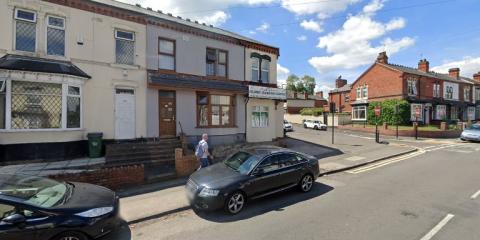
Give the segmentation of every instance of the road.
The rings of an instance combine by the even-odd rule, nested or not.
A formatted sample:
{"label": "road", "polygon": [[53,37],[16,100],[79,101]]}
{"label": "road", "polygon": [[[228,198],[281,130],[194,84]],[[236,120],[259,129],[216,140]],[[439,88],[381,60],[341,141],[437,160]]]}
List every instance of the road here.
{"label": "road", "polygon": [[147,221],[130,226],[132,239],[274,239],[286,239],[371,240],[378,239],[401,240],[409,239],[416,240],[449,240],[453,239],[470,240],[480,240],[480,191],[480,144],[471,143],[429,144],[422,143],[422,151],[412,157],[384,163],[320,178],[310,193],[304,194],[294,191],[289,191],[251,202],[243,212],[235,216],[226,216],[222,212],[206,213],[198,213],[188,210]]}

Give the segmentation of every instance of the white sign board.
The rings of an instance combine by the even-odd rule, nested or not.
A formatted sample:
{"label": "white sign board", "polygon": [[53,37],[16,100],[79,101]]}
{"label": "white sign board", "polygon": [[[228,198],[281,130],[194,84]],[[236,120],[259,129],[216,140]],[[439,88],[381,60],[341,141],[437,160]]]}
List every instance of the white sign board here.
{"label": "white sign board", "polygon": [[254,86],[250,85],[249,88],[249,97],[252,98],[272,99],[277,100],[286,100],[286,91],[285,89],[277,88],[273,88],[258,86]]}

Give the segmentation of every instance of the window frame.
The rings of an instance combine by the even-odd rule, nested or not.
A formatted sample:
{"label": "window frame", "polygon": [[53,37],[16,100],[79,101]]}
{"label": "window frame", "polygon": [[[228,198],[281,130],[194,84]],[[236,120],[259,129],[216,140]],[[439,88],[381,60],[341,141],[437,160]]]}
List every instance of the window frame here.
{"label": "window frame", "polygon": [[[38,15],[36,11],[22,8],[15,8],[13,23],[14,23],[13,36],[13,50],[15,51],[29,53],[33,53],[37,52],[38,48],[38,30],[37,32],[38,24]],[[33,51],[29,51],[21,50],[17,49],[17,43],[16,45],[17,39],[17,25],[18,21],[21,21],[36,25],[35,26],[35,37],[34,42],[35,40],[35,46]],[[34,14],[34,20],[31,20],[18,17],[18,11],[22,11],[32,13]]]}
{"label": "window frame", "polygon": [[[270,108],[269,106],[261,105],[256,105],[251,107],[252,111],[251,112],[251,123],[252,123],[251,127],[254,128],[269,128],[270,124]],[[268,120],[266,125],[254,125],[253,118],[254,113],[266,113],[267,119]],[[264,109],[262,110],[256,110],[259,108]]]}
{"label": "window frame", "polygon": [[[14,19],[17,20],[25,21],[33,23],[37,23],[37,12],[33,10],[31,10],[20,8],[15,8],[15,10]],[[18,17],[18,11],[22,11],[30,13],[33,13],[34,15],[34,20],[31,20]]]}
{"label": "window frame", "polygon": [[[260,60],[260,64],[259,81],[261,83],[269,83],[270,81],[270,67],[271,61],[267,59],[262,59]],[[268,66],[267,71],[264,71],[263,66],[264,61],[268,62]],[[268,79],[266,79],[266,82],[262,77],[263,72],[267,72],[268,76]]]}
{"label": "window frame", "polygon": [[469,102],[471,101],[470,90],[471,90],[470,86],[464,86],[463,89],[464,94],[463,98],[464,96],[464,101],[468,101]]}
{"label": "window frame", "polygon": [[440,91],[440,84],[438,83],[434,83],[433,86],[433,94],[432,94],[434,98],[439,98],[441,96]]}
{"label": "window frame", "polygon": [[[261,58],[257,57],[253,56],[255,57],[251,57],[251,72],[252,76],[251,81],[256,82],[260,82],[260,78],[261,72],[260,70],[261,66]],[[254,70],[258,71],[257,72],[256,77],[258,78],[255,80],[253,79],[254,73],[253,75]],[[258,61],[258,66],[255,68],[253,62],[254,64],[254,59]]]}
{"label": "window frame", "polygon": [[[229,54],[228,50],[210,47],[206,47],[205,64],[205,74],[207,77],[211,77],[221,79],[228,79],[229,75],[228,66],[229,68]],[[210,62],[207,58],[209,49],[211,51],[215,51],[215,61],[213,61],[214,67],[214,74],[210,76],[207,70],[207,66]],[[225,66],[225,76],[222,76],[218,75],[218,66],[220,65]],[[225,53],[225,63],[219,63],[219,58],[220,52]]]}
{"label": "window frame", "polygon": [[[47,15],[45,19],[46,19],[45,34],[45,51],[48,56],[65,57],[66,55],[66,18],[64,17],[53,15]],[[48,28],[52,28],[57,30],[61,30],[64,31],[64,37],[63,41],[64,53],[63,55],[53,54],[49,54],[48,51]],[[52,18],[63,19],[63,27],[54,26],[49,24],[49,19]]]}
{"label": "window frame", "polygon": [[[114,46],[115,58],[115,64],[117,64],[131,66],[135,65],[136,41],[135,31],[126,30],[114,28],[114,38],[115,42]],[[128,41],[133,43],[133,55],[132,64],[125,63],[121,63],[117,61],[117,50],[116,52],[117,46],[117,40]],[[121,37],[118,36],[118,32],[132,33],[132,39],[129,39]]]}
{"label": "window frame", "polygon": [[[196,114],[197,118],[196,123],[196,128],[236,128],[236,105],[235,103],[236,99],[236,95],[229,95],[229,94],[200,91],[196,92]],[[230,97],[230,105],[220,104],[212,104],[212,96],[226,96]],[[212,119],[213,116],[212,111],[212,106],[219,106],[219,125],[212,125]],[[207,125],[200,125],[201,116],[200,115],[200,106],[207,106]],[[222,123],[222,107],[229,107],[229,125],[223,125]],[[199,96],[203,96],[207,96],[207,104],[199,104]]]}
{"label": "window frame", "polygon": [[417,79],[413,78],[407,78],[407,95],[410,96],[418,96]]}
{"label": "window frame", "polygon": [[[368,110],[366,105],[360,105],[358,106],[353,106],[352,109],[352,120],[355,121],[366,121],[368,117]],[[360,111],[360,107],[365,113],[365,118],[355,118],[356,112],[358,113]],[[357,114],[358,116],[361,114]]]}
{"label": "window frame", "polygon": [[[160,59],[159,57],[158,60],[158,69],[162,71],[169,71],[176,72],[176,52],[177,54],[176,47],[176,40],[174,39],[166,38],[162,37],[158,37],[158,41],[157,45],[158,49],[158,54],[160,58],[160,54],[161,55],[166,56],[173,57],[173,64],[174,62],[173,70],[171,69],[166,69],[160,68]],[[160,44],[161,41],[165,41],[172,42],[173,44],[173,54],[164,52],[161,51]]]}

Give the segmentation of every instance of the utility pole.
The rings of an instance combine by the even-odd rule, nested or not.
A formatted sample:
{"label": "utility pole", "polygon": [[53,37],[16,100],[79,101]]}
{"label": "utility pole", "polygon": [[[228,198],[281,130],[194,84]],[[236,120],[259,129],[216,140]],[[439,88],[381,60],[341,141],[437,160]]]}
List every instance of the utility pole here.
{"label": "utility pole", "polygon": [[332,114],[332,144],[334,144],[334,123],[335,119],[334,118],[334,114],[336,109],[336,105],[335,102],[331,102],[330,105],[330,111]]}
{"label": "utility pole", "polygon": [[395,115],[396,131],[396,138],[398,141],[399,133],[399,126],[398,128],[399,122],[399,105],[397,105],[399,104],[395,105]]}
{"label": "utility pole", "polygon": [[374,108],[375,114],[375,119],[376,117],[375,126],[375,139],[376,143],[379,143],[380,142],[379,139],[378,120],[381,115],[381,106],[375,106],[375,110]]}

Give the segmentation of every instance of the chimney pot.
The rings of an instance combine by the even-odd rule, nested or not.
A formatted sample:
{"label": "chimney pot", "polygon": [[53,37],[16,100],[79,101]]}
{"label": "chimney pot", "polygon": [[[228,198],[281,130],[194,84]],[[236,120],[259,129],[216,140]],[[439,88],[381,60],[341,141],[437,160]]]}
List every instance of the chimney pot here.
{"label": "chimney pot", "polygon": [[458,68],[453,68],[449,69],[449,76],[454,78],[459,79],[460,75],[460,69]]}
{"label": "chimney pot", "polygon": [[341,76],[340,76],[335,80],[335,84],[336,88],[340,88],[346,85],[347,84],[347,80],[341,78]]}
{"label": "chimney pot", "polygon": [[377,58],[377,62],[380,63],[388,64],[388,57],[386,52],[384,51],[385,52],[380,52]]}
{"label": "chimney pot", "polygon": [[473,79],[477,81],[480,81],[480,70],[479,72],[473,75]]}
{"label": "chimney pot", "polygon": [[421,71],[425,72],[429,72],[429,61],[425,60],[427,59],[423,59],[419,61],[418,66],[418,70]]}

